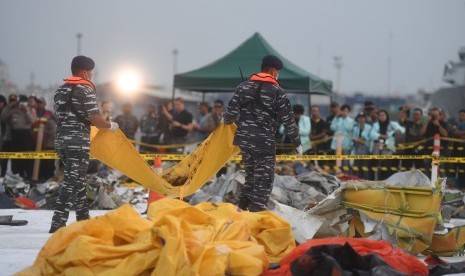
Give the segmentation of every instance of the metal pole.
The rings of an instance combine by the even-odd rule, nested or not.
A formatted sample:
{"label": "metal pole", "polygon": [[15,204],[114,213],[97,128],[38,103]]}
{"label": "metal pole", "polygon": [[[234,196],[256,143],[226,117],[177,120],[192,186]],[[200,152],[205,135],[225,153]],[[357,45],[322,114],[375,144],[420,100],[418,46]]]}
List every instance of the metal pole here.
{"label": "metal pole", "polygon": [[311,116],[311,93],[309,93],[308,96],[308,112],[310,118]]}
{"label": "metal pole", "polygon": [[[439,162],[433,158],[432,162],[431,177],[431,187],[434,188],[438,179],[439,173]],[[439,157],[440,155],[440,136],[439,134],[435,134],[434,136],[433,153],[432,152],[433,157]]]}
{"label": "metal pole", "polygon": [[172,52],[173,56],[173,79],[172,96],[172,103],[174,109],[175,90],[175,88],[174,79],[177,72],[177,59],[178,51],[175,47]]}
{"label": "metal pole", "polygon": [[387,68],[387,95],[390,95],[391,91],[391,76],[392,58],[392,33],[389,34],[388,45],[388,49]]}
{"label": "metal pole", "polygon": [[340,56],[334,56],[334,65],[337,71],[336,86],[336,92],[339,93],[340,93],[341,79],[341,70],[343,66],[342,57]]}
{"label": "metal pole", "polygon": [[77,36],[77,54],[78,56],[81,55],[81,40],[83,35],[81,34],[83,33],[77,33],[76,38]]}

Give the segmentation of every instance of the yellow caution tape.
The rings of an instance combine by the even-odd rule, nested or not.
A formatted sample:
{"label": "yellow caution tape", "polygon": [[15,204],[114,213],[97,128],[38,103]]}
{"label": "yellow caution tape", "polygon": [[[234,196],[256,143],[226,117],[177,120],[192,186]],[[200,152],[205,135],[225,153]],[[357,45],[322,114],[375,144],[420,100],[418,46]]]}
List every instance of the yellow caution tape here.
{"label": "yellow caution tape", "polygon": [[[300,157],[296,155],[276,155],[276,161],[320,161],[343,160],[401,160],[424,159],[429,159],[443,163],[465,163],[465,157],[440,157],[433,155],[304,155]],[[57,153],[48,151],[46,152],[0,152],[0,159],[58,159]],[[164,161],[179,161],[185,158],[188,155],[182,154],[140,154],[146,160],[152,160],[159,156]],[[241,155],[237,155],[231,159],[233,161],[241,161],[242,159]]]}
{"label": "yellow caution tape", "polygon": [[58,155],[54,152],[0,152],[0,159],[58,159]]}
{"label": "yellow caution tape", "polygon": [[454,138],[446,137],[441,137],[440,140],[449,141],[454,142],[465,143],[465,140],[463,139]]}

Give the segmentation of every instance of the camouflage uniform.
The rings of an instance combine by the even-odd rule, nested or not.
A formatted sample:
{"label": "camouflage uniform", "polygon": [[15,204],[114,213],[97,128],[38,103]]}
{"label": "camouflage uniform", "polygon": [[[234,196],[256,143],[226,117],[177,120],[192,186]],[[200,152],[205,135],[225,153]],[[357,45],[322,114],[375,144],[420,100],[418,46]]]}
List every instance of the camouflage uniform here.
{"label": "camouflage uniform", "polygon": [[293,111],[290,103],[284,91],[275,80],[268,82],[268,77],[261,80],[257,78],[243,82],[239,85],[224,114],[224,122],[228,124],[236,122],[238,126],[233,143],[240,147],[246,174],[245,183],[240,195],[239,207],[253,211],[265,210],[271,192],[274,179],[274,173],[276,149],[275,135],[278,126],[282,123],[288,136],[297,148],[300,144],[299,130],[295,122]]}
{"label": "camouflage uniform", "polygon": [[55,147],[62,163],[64,164],[64,180],[62,184],[60,193],[56,203],[56,210],[53,216],[51,231],[60,227],[65,226],[69,215],[69,211],[75,202],[76,217],[78,221],[89,218],[89,215],[86,192],[86,186],[87,171],[89,163],[90,141],[90,124],[89,120],[91,115],[99,114],[96,93],[92,86],[81,84],[73,85],[65,83],[57,90],[54,98],[55,102],[55,109],[58,121],[56,135]]}

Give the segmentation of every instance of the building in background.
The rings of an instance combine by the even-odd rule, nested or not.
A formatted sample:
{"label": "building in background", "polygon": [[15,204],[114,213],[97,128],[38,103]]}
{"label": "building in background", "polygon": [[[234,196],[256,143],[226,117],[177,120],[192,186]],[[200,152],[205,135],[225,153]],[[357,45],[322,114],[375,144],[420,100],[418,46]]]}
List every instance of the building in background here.
{"label": "building in background", "polygon": [[460,110],[464,108],[465,102],[465,47],[462,47],[458,52],[460,61],[456,62],[448,62],[445,66],[443,77],[444,81],[450,84],[449,87],[439,88],[431,97],[430,106],[440,107],[445,110],[447,117],[451,117],[456,116]]}

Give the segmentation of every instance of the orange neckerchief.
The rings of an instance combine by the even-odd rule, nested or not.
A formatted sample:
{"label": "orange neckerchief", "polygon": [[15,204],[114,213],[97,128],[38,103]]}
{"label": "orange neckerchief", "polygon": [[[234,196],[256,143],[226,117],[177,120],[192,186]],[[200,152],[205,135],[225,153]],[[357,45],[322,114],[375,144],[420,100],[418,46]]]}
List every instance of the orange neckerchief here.
{"label": "orange neckerchief", "polygon": [[65,84],[75,85],[79,84],[87,86],[94,90],[95,90],[95,86],[94,85],[91,81],[84,79],[80,77],[77,77],[73,76],[66,79],[64,79]]}
{"label": "orange neckerchief", "polygon": [[267,82],[272,83],[279,86],[279,82],[271,75],[266,73],[259,73],[257,74],[252,74],[250,78],[251,81],[256,81]]}

